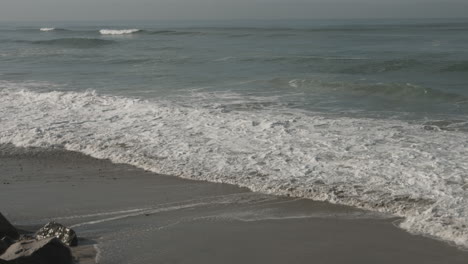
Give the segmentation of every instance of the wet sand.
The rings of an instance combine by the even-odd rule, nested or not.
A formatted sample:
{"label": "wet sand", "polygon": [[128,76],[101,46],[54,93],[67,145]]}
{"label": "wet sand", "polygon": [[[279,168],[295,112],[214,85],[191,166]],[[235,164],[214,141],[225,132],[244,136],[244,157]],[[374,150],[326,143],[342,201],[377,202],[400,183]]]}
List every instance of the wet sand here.
{"label": "wet sand", "polygon": [[467,263],[468,253],[443,242],[420,236],[412,235],[395,226],[396,218],[343,206],[301,199],[284,198],[254,193],[236,186],[192,181],[151,173],[126,165],[117,165],[105,160],[98,160],[76,153],[60,151],[26,151],[8,146],[0,146],[0,189],[1,211],[16,225],[30,228],[39,226],[53,220],[73,227],[81,238],[82,245],[73,251],[82,263],[197,263],[415,263]]}

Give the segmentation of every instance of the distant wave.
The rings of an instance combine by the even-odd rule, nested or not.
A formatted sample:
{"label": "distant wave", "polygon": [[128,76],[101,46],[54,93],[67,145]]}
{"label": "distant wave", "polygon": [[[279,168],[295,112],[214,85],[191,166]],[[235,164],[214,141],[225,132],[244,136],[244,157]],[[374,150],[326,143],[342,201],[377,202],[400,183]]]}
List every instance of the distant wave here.
{"label": "distant wave", "polygon": [[[407,24],[397,24],[389,23],[385,24],[369,25],[360,24],[350,25],[320,26],[298,27],[238,27],[234,26],[212,27],[200,27],[186,28],[193,30],[193,29],[200,30],[204,32],[230,32],[229,34],[233,36],[246,36],[252,33],[257,34],[262,33],[268,33],[267,37],[271,37],[287,35],[293,35],[296,33],[304,33],[349,32],[379,32],[383,30],[399,31],[402,30],[429,30],[433,29],[438,30],[449,30],[468,31],[468,23],[464,22],[442,23],[425,23],[421,23]],[[238,33],[231,34],[236,31]]]}
{"label": "distant wave", "polygon": [[241,34],[232,34],[228,35],[228,37],[233,38],[239,38],[248,37],[255,36],[255,34],[243,33],[245,34],[239,33]]}
{"label": "distant wave", "polygon": [[277,62],[297,64],[306,63],[318,62],[325,61],[360,61],[367,60],[367,58],[361,57],[350,57],[328,56],[309,56],[305,55],[303,56],[258,56],[239,58],[240,61],[250,62],[254,61],[267,62]]}
{"label": "distant wave", "polygon": [[48,45],[68,47],[75,48],[93,48],[111,44],[116,43],[116,42],[112,40],[108,40],[92,38],[62,38],[58,39],[46,40],[34,41],[30,41],[29,43],[41,45]]}
{"label": "distant wave", "polygon": [[[282,63],[303,65],[312,68],[318,72],[326,72],[344,74],[382,74],[394,72],[402,72],[407,70],[424,71],[430,69],[435,72],[447,73],[450,72],[468,72],[468,61],[446,61],[435,58],[404,58],[386,59],[386,60],[361,57],[321,56],[305,56],[262,56],[240,57],[236,58],[237,61],[246,62]],[[336,61],[333,65],[327,62]],[[325,68],[323,63],[328,63]]]}
{"label": "distant wave", "polygon": [[124,29],[120,30],[108,29],[102,29],[98,32],[103,35],[118,35],[131,34],[136,33],[142,31],[139,29]]}
{"label": "distant wave", "polygon": [[322,91],[332,90],[338,93],[347,93],[365,96],[378,96],[388,98],[410,100],[420,100],[436,102],[441,102],[457,104],[468,104],[468,97],[461,94],[446,92],[408,83],[376,83],[328,82],[304,79],[293,79],[288,82],[289,87],[316,90],[324,90]]}
{"label": "distant wave", "polygon": [[362,57],[316,56],[267,56],[263,57],[259,57],[243,58],[240,60],[249,62],[250,61],[277,62],[296,64],[305,64],[316,65],[311,63],[330,61],[342,61],[343,63],[335,66],[334,68],[327,68],[326,71],[349,74],[365,74],[382,73],[398,71],[405,69],[418,67],[419,66],[424,65],[424,62],[412,59],[403,59],[387,60],[383,61],[379,60],[374,60]]}
{"label": "distant wave", "polygon": [[161,30],[159,31],[149,31],[149,34],[158,35],[156,34],[165,35],[199,35],[204,33],[197,31],[181,31],[165,30]]}
{"label": "distant wave", "polygon": [[120,59],[114,58],[112,59],[103,61],[103,62],[111,64],[116,64],[131,65],[149,63],[153,61],[153,59],[151,58],[142,58],[124,59]]}
{"label": "distant wave", "polygon": [[[113,35],[118,35],[133,34],[138,33],[152,35],[175,35],[173,36],[182,35],[197,35],[207,33],[200,31],[195,31],[190,29],[184,30],[157,29],[139,29],[135,28],[129,29],[102,29],[98,30],[89,28],[87,29],[80,28],[82,29],[70,29],[51,27],[43,27],[38,29],[42,32],[64,32],[86,34],[90,34]],[[33,33],[39,31],[35,28],[25,28],[23,29],[15,29],[23,32],[28,32]]]}
{"label": "distant wave", "polygon": [[401,70],[415,67],[423,65],[424,63],[420,61],[412,59],[394,59],[396,60],[376,61],[370,61],[363,64],[357,65],[352,65],[351,67],[344,69],[339,72],[343,73],[352,74],[357,74],[361,73],[364,74],[383,73],[397,71]]}
{"label": "distant wave", "polygon": [[53,31],[56,29],[54,28],[40,28],[40,31],[48,32],[49,31]]}
{"label": "distant wave", "polygon": [[441,70],[444,72],[468,72],[468,61],[464,61],[462,62],[456,63],[449,66]]}
{"label": "distant wave", "polygon": [[468,168],[466,156],[466,133],[447,130],[441,132],[433,128],[447,125],[438,121],[424,124],[411,124],[403,121],[325,116],[315,113],[306,114],[289,109],[287,113],[259,111],[243,112],[224,112],[215,106],[207,108],[187,100],[187,107],[171,101],[146,101],[129,98],[99,95],[93,92],[52,92],[40,93],[28,90],[29,86],[18,83],[0,82],[0,144],[11,144],[22,147],[61,148],[120,163],[127,163],[154,172],[194,179],[235,184],[265,193],[302,197],[365,208],[406,217],[400,226],[412,232],[430,235],[468,247],[468,210],[467,183],[464,177]]}
{"label": "distant wave", "polygon": [[[194,31],[164,30],[148,30],[138,29],[102,29],[98,31],[99,34],[104,35],[122,35],[140,33],[151,35],[194,35],[201,34],[203,33],[198,31]],[[55,31],[69,31],[77,33],[87,33],[91,34],[97,32],[94,30],[73,30],[54,28],[42,28],[39,30],[44,32]]]}
{"label": "distant wave", "polygon": [[40,28],[39,31],[44,32],[63,32],[72,31],[67,29],[62,28],[58,28],[50,27],[51,28],[43,27],[45,28]]}
{"label": "distant wave", "polygon": [[169,30],[158,30],[154,31],[148,31],[148,33],[153,34],[172,34],[177,33],[177,31]]}
{"label": "distant wave", "polygon": [[[135,28],[123,29],[105,29],[97,30],[92,27],[85,29],[78,29],[74,28],[66,29],[67,31],[96,33],[97,31],[105,35],[117,35],[130,34],[140,32],[151,34],[182,35],[209,34],[226,34],[231,37],[238,37],[255,36],[264,33],[266,37],[285,37],[292,36],[303,33],[312,33],[310,34],[325,32],[379,32],[383,30],[399,31],[402,30],[439,30],[462,31],[468,31],[468,23],[464,22],[449,22],[447,23],[434,23],[394,24],[390,23],[386,24],[362,25],[359,24],[326,26],[290,27],[239,27],[231,26],[209,27],[191,27],[172,29],[174,28],[150,28],[143,30]],[[45,32],[50,31],[66,30],[53,27],[43,27],[38,30]],[[37,28],[20,28],[21,31],[37,31]]]}

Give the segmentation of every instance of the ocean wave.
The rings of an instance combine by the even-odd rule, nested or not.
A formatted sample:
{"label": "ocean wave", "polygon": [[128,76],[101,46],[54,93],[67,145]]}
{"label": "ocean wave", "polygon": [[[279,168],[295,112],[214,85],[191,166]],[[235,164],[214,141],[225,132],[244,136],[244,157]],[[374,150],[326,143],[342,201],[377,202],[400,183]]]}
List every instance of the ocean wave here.
{"label": "ocean wave", "polygon": [[[67,29],[63,28],[47,27],[43,27],[38,30],[42,32],[64,32],[85,34],[92,35],[98,34],[105,35],[118,35],[135,34],[160,35],[171,35],[175,36],[180,35],[197,35],[209,33],[202,31],[196,31],[191,29],[183,30],[161,29],[139,29],[135,28],[131,29],[102,29],[98,30],[89,28],[88,29],[70,28]],[[27,28],[23,29],[16,29],[18,31],[34,33],[37,32],[37,28]],[[11,31],[15,29],[3,29],[2,31]]]}
{"label": "ocean wave", "polygon": [[456,63],[449,66],[443,69],[442,68],[442,72],[468,72],[468,61],[464,61],[462,62]]}
{"label": "ocean wave", "polygon": [[99,47],[112,44],[117,42],[110,40],[100,39],[94,38],[61,38],[57,39],[48,40],[32,41],[22,41],[28,43],[42,45],[60,46],[64,47],[77,48],[92,48]]}
{"label": "ocean wave", "polygon": [[185,31],[167,30],[158,30],[156,31],[144,31],[148,33],[148,34],[155,35],[196,35],[203,34],[202,32],[194,31]]}
{"label": "ocean wave", "polygon": [[[377,60],[374,60],[369,58],[356,56],[357,57],[327,56],[254,56],[252,57],[239,58],[240,61],[251,62],[265,62],[269,63],[274,62],[280,63],[299,64],[305,65],[309,67],[320,67],[316,70],[338,73],[351,74],[374,74],[392,72],[414,68],[430,64],[429,62],[412,59]],[[328,63],[331,62],[342,62],[342,65],[335,65],[331,66],[326,64],[325,69],[323,63]]]}
{"label": "ocean wave", "polygon": [[[72,30],[70,30],[62,28],[47,28],[43,27],[45,28],[40,28],[39,31],[44,32],[72,32]],[[79,32],[81,31],[77,31],[75,32]]]}
{"label": "ocean wave", "polygon": [[234,35],[242,34],[241,37],[245,34],[271,33],[276,34],[290,34],[294,35],[298,33],[338,33],[343,32],[343,33],[366,32],[372,33],[374,32],[379,33],[383,31],[396,31],[419,30],[440,30],[463,31],[468,30],[468,23],[464,22],[453,22],[431,23],[411,23],[397,24],[389,22],[390,23],[375,24],[371,25],[367,24],[348,24],[334,25],[300,26],[285,27],[283,26],[265,26],[251,27],[247,26],[243,27],[235,26],[205,27],[192,27],[187,29],[195,29],[207,32],[232,32],[228,34],[236,33]]}
{"label": "ocean wave", "polygon": [[465,133],[447,130],[441,131],[425,129],[425,124],[411,124],[402,121],[324,116],[316,113],[302,113],[291,109],[238,111],[224,112],[216,107],[202,107],[188,101],[182,107],[182,102],[164,101],[149,101],[120,97],[99,95],[94,92],[35,92],[27,89],[29,84],[6,82],[0,82],[0,144],[12,144],[23,147],[61,148],[120,163],[125,163],[159,173],[194,179],[235,184],[259,192],[308,198],[359,207],[406,217],[400,226],[411,232],[428,235],[468,248],[468,199],[467,195],[468,147]]}
{"label": "ocean wave", "polygon": [[397,60],[377,61],[372,61],[362,64],[358,65],[354,65],[348,68],[344,69],[340,71],[341,73],[354,74],[367,74],[384,73],[397,71],[404,70],[411,68],[415,68],[415,67],[423,65],[424,63],[420,61],[412,59],[395,59]]}
{"label": "ocean wave", "polygon": [[46,32],[50,31],[54,31],[56,29],[54,28],[40,28],[40,31]]}
{"label": "ocean wave", "polygon": [[460,94],[442,91],[409,83],[377,83],[327,82],[317,80],[303,79],[293,79],[288,82],[289,86],[293,88],[311,89],[321,91],[333,90],[335,92],[346,93],[365,96],[378,96],[391,99],[423,101],[442,102],[460,105],[467,104],[468,102],[468,97],[464,95]]}
{"label": "ocean wave", "polygon": [[232,34],[228,35],[228,37],[233,38],[239,38],[248,37],[255,36],[255,34],[243,33],[245,34],[240,33],[238,34]]}
{"label": "ocean wave", "polygon": [[103,35],[120,35],[131,34],[136,33],[142,31],[139,29],[124,29],[120,30],[106,29],[102,29],[98,32]]}
{"label": "ocean wave", "polygon": [[250,57],[239,58],[240,61],[250,62],[254,61],[267,62],[274,62],[291,63],[296,64],[309,63],[313,63],[327,61],[341,61],[345,62],[352,61],[364,61],[369,59],[362,57],[351,57],[329,56],[254,56]]}
{"label": "ocean wave", "polygon": [[[381,32],[382,30],[391,31],[424,30],[439,30],[464,31],[468,31],[468,23],[464,22],[448,22],[446,23],[423,23],[401,24],[391,24],[393,23],[384,24],[364,25],[364,24],[325,26],[317,26],[275,27],[238,27],[234,26],[204,27],[166,28],[150,28],[143,30],[135,28],[123,29],[102,29],[97,31],[105,32],[101,34],[114,34],[118,35],[125,34],[130,34],[140,32],[150,34],[185,35],[202,34],[222,34],[231,37],[236,37],[257,36],[259,35],[267,37],[280,37],[295,36],[299,34],[309,34],[335,32],[337,33],[342,32]],[[96,29],[92,27],[83,30],[75,28],[65,29],[50,27],[41,27],[39,31],[55,31],[64,30],[65,31],[96,33]],[[15,30],[35,32],[38,28],[20,28]]]}

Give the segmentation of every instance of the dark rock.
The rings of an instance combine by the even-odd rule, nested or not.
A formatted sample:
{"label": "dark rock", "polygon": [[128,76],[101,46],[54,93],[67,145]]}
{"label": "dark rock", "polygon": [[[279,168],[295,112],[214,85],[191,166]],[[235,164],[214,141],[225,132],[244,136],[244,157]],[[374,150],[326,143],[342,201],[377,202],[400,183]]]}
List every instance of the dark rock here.
{"label": "dark rock", "polygon": [[0,257],[0,259],[9,262],[7,263],[22,264],[71,264],[73,260],[70,249],[57,238],[54,237],[41,240],[27,240],[18,242],[9,247]]}
{"label": "dark rock", "polygon": [[36,237],[38,240],[51,237],[55,237],[57,238],[65,244],[69,246],[77,246],[78,244],[78,239],[76,235],[75,231],[58,223],[54,222],[50,222],[47,224],[38,231],[36,233]]}
{"label": "dark rock", "polygon": [[9,245],[8,245],[2,241],[0,241],[0,254],[2,254],[8,249]]}
{"label": "dark rock", "polygon": [[9,246],[8,247],[15,243],[16,241],[9,237],[6,236],[4,237],[0,240],[1,241],[5,244]]}
{"label": "dark rock", "polygon": [[8,236],[9,237],[13,239],[17,239],[19,238],[19,234],[18,232],[4,216],[0,213],[0,237]]}
{"label": "dark rock", "polygon": [[4,253],[11,245],[15,243],[15,241],[9,237],[3,237],[0,241],[0,255]]}

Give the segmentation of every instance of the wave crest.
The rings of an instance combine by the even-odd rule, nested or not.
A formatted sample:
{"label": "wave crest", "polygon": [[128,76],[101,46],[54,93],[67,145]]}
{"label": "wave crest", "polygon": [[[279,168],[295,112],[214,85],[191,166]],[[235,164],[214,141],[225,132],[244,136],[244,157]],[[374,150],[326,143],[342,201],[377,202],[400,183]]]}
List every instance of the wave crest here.
{"label": "wave crest", "polygon": [[136,33],[142,31],[139,29],[124,29],[120,30],[106,29],[102,29],[98,32],[103,35],[120,35]]}
{"label": "wave crest", "polygon": [[56,29],[54,28],[40,28],[40,31],[46,32],[50,31],[54,31]]}

